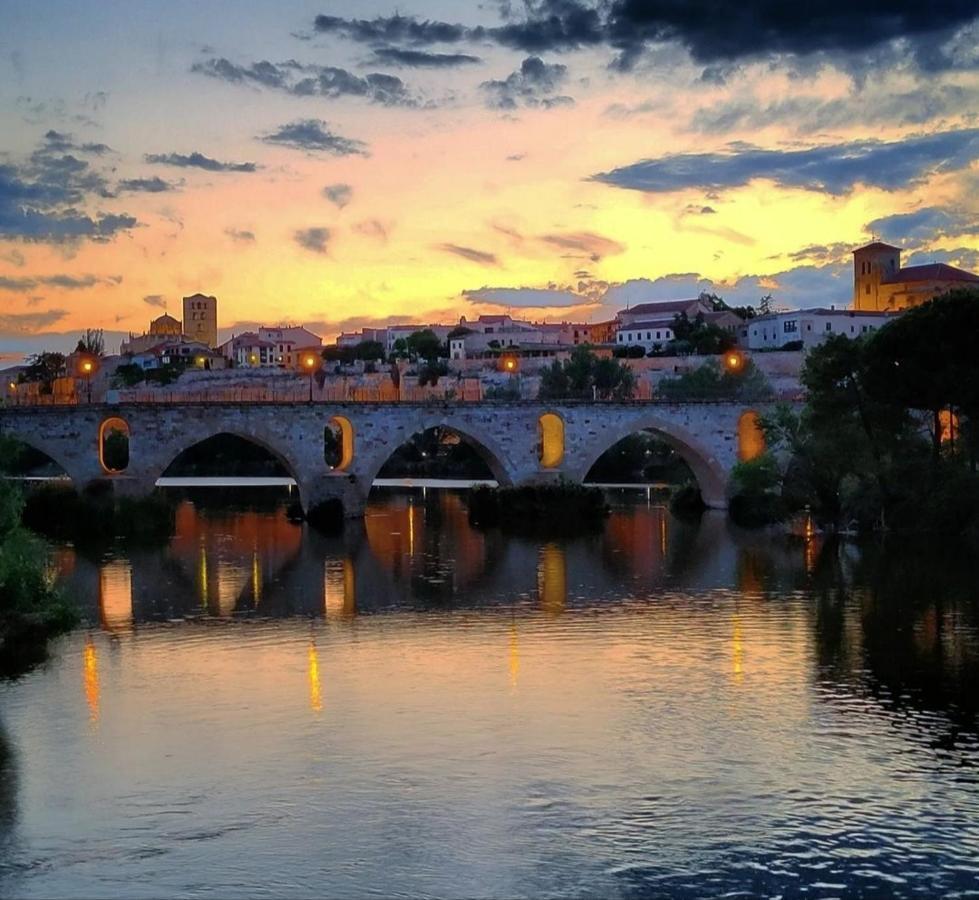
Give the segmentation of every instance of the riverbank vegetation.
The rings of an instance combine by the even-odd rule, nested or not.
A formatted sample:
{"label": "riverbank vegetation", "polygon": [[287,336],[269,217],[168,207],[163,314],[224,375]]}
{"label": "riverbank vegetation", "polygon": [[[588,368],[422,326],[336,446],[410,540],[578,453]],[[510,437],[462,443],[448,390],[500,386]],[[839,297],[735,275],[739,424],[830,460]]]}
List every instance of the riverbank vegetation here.
{"label": "riverbank vegetation", "polygon": [[567,535],[600,529],[609,511],[603,492],[597,488],[562,481],[557,483],[511,487],[477,487],[468,494],[469,522],[479,528],[497,527],[504,531],[515,533],[554,534]]}
{"label": "riverbank vegetation", "polygon": [[761,419],[769,454],[736,468],[733,479],[732,515],[739,509],[751,518],[774,521],[808,507],[823,528],[859,531],[928,532],[979,538],[979,428],[979,359],[975,344],[979,329],[979,290],[952,291],[906,313],[876,333],[853,340],[836,334],[809,352],[801,374],[808,398],[801,411],[783,405]]}
{"label": "riverbank vegetation", "polygon": [[[24,527],[21,520],[24,503],[20,488],[12,482],[0,479],[0,677],[12,677],[26,671],[45,659],[48,640],[72,628],[78,621],[78,611],[55,590],[47,564],[47,553],[43,543]],[[9,458],[9,447],[0,446],[0,465]]]}

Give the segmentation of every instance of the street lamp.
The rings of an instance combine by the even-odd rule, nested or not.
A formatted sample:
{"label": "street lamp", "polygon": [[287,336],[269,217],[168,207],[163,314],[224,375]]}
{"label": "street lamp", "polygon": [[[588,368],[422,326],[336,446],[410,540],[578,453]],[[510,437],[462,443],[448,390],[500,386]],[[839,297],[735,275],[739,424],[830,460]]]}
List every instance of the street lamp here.
{"label": "street lamp", "polygon": [[91,379],[95,366],[93,360],[89,359],[84,359],[81,363],[80,367],[86,381],[87,393],[87,403],[91,405]]}
{"label": "street lamp", "polygon": [[728,351],[724,356],[724,366],[728,371],[733,373],[739,371],[743,365],[743,358],[741,354],[735,351]]}
{"label": "street lamp", "polygon": [[308,371],[309,377],[309,402],[312,403],[313,399],[313,376],[317,366],[317,359],[315,355],[308,354],[303,357],[302,362],[303,367]]}

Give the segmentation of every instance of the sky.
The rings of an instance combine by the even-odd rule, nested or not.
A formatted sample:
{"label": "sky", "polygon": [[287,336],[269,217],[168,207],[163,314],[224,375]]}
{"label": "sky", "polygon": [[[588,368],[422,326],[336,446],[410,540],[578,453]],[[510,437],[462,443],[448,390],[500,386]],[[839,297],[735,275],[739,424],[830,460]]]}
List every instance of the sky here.
{"label": "sky", "polygon": [[534,320],[602,321],[627,304],[713,292],[740,305],[770,294],[784,308],[849,303],[852,291],[851,250],[875,236],[903,247],[905,262],[941,261],[979,270],[979,7],[974,0],[874,3],[828,0],[817,9],[770,0],[483,0],[256,2],[0,1],[0,365],[40,350],[71,347],[85,328],[103,328],[109,350],[166,309],[180,318],[182,297],[198,291],[218,296],[222,336],[259,324],[302,323],[326,337],[387,321],[428,323],[503,311]]}

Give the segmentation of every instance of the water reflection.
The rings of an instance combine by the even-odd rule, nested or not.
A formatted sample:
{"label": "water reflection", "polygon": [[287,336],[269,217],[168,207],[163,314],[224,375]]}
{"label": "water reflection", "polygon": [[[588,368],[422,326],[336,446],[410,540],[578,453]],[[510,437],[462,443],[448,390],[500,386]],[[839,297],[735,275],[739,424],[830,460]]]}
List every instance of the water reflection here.
{"label": "water reflection", "polygon": [[431,491],[376,493],[364,522],[327,537],[289,521],[279,503],[215,508],[192,498],[181,505],[171,545],[90,558],[63,547],[56,554],[57,577],[84,605],[92,630],[69,637],[50,666],[4,692],[4,715],[24,766],[13,789],[0,740],[0,836],[14,865],[0,864],[0,895],[126,895],[136,883],[154,895],[261,893],[274,866],[282,896],[367,894],[656,896],[840,894],[938,896],[971,887],[979,844],[977,697],[979,642],[975,566],[960,554],[794,540],[738,531],[721,515],[683,522],[640,496],[622,494],[602,532],[558,541],[472,530],[461,494]]}

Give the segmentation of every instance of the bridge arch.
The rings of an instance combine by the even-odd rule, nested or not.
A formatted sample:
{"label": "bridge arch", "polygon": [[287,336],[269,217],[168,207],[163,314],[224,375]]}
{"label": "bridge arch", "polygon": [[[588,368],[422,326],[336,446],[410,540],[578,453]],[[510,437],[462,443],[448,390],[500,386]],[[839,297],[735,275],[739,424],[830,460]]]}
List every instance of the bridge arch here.
{"label": "bridge arch", "polygon": [[738,420],[738,461],[750,461],[763,454],[766,448],[765,436],[761,428],[759,414],[753,410],[748,410],[741,414]]}
{"label": "bridge arch", "polygon": [[157,465],[153,473],[154,481],[169,471],[182,455],[217,437],[226,436],[237,438],[263,450],[276,460],[291,477],[301,484],[302,469],[286,450],[277,445],[275,441],[246,429],[224,428],[218,427],[203,433],[197,433],[189,436],[183,441],[171,443],[159,457],[162,463]]}
{"label": "bridge arch", "polygon": [[727,508],[726,493],[729,473],[704,442],[686,428],[655,415],[646,415],[637,417],[625,423],[603,431],[581,450],[575,474],[578,481],[584,481],[591,468],[603,454],[624,438],[641,431],[651,432],[674,449],[688,465],[697,481],[705,504],[713,508]]}
{"label": "bridge arch", "polygon": [[0,430],[0,436],[14,440],[48,457],[72,482],[76,488],[81,488],[88,479],[87,475],[75,470],[66,456],[61,452],[63,448],[60,442],[47,440],[27,429],[20,429],[5,427]]}
{"label": "bridge arch", "polygon": [[[125,471],[129,464],[129,450],[130,430],[128,422],[123,418],[116,416],[109,416],[102,421],[99,427],[98,438],[98,454],[99,462],[105,474],[110,475],[116,475]],[[114,443],[117,438],[119,443]]]}
{"label": "bridge arch", "polygon": [[[393,441],[370,454],[368,458],[362,458],[358,471],[367,494],[381,469],[397,450],[416,435],[424,433],[434,428],[443,428],[456,434],[460,439],[473,448],[492,473],[494,479],[502,486],[512,486],[517,479],[510,460],[493,435],[487,429],[468,423],[456,423],[451,418],[433,417],[424,417],[404,438]],[[355,455],[354,467],[358,466]]]}
{"label": "bridge arch", "polygon": [[564,420],[556,413],[552,411],[546,411],[538,417],[539,445],[539,459],[541,467],[547,469],[554,469],[560,466],[564,459],[565,451],[565,427]]}

